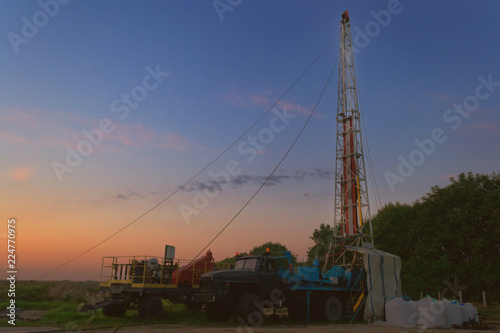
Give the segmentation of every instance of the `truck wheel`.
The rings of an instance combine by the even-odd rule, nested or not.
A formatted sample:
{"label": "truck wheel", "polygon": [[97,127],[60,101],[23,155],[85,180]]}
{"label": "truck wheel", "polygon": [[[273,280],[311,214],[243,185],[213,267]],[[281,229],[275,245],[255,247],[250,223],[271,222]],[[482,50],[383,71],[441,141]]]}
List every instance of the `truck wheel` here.
{"label": "truck wheel", "polygon": [[259,326],[264,322],[264,317],[261,305],[260,299],[257,294],[253,293],[244,293],[238,300],[236,307],[236,314],[235,319],[238,323],[242,323],[242,321],[250,326]]}
{"label": "truck wheel", "polygon": [[225,321],[229,320],[231,316],[231,312],[229,307],[225,304],[208,303],[207,305],[206,303],[206,312],[208,319],[215,321]]}
{"label": "truck wheel", "polygon": [[139,302],[139,316],[144,319],[159,319],[163,318],[164,314],[163,303],[160,297],[152,296],[142,296]]}
{"label": "truck wheel", "polygon": [[338,322],[342,319],[343,313],[343,309],[341,301],[336,297],[334,296],[330,296],[325,300],[324,305],[324,309],[323,314],[327,321],[332,322]]}
{"label": "truck wheel", "polygon": [[104,306],[103,309],[103,315],[106,317],[124,317],[125,314],[129,306],[129,302],[124,300],[120,302]]}

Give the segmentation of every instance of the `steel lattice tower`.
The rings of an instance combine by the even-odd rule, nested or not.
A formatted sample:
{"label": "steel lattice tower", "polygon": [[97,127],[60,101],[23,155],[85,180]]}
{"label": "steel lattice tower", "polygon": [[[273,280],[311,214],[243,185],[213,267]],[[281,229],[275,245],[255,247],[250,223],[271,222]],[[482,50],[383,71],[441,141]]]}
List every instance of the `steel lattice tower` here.
{"label": "steel lattice tower", "polygon": [[[360,245],[365,241],[373,243],[371,223],[363,148],[357,90],[351,39],[349,12],[347,11],[342,14],[340,29],[339,72],[338,81],[337,123],[336,146],[335,189],[335,204],[334,223],[336,232],[334,238],[344,238],[343,245]],[[370,232],[365,236],[363,232],[366,221],[370,226]],[[347,242],[348,238],[356,242]]]}

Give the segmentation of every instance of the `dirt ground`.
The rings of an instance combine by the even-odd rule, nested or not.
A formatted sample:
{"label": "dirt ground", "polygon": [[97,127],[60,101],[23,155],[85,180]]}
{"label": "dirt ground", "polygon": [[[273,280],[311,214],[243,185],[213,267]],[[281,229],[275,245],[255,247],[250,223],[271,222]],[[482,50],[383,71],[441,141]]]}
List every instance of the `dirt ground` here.
{"label": "dirt ground", "polygon": [[[429,329],[425,330],[417,329],[406,329],[402,328],[381,326],[360,324],[356,325],[338,325],[324,325],[318,326],[312,325],[292,326],[257,328],[236,327],[218,328],[199,328],[178,326],[166,327],[129,328],[119,331],[125,333],[154,332],[179,332],[184,333],[191,332],[200,333],[204,332],[223,333],[286,333],[291,332],[324,333],[328,332],[343,333],[359,332],[364,333],[401,333],[424,332],[428,333],[439,332],[447,332],[445,333],[459,332],[463,333],[468,332],[474,332],[471,330],[442,329]],[[495,331],[500,331],[499,326]],[[112,332],[111,331],[102,331],[104,332]]]}
{"label": "dirt ground", "polygon": [[[329,332],[342,333],[352,333],[356,332],[365,333],[418,333],[422,332],[429,333],[443,332],[447,333],[488,332],[500,332],[500,326],[496,326],[496,330],[482,331],[451,329],[407,329],[395,327],[390,327],[374,325],[354,324],[334,324],[330,325],[308,325],[282,326],[259,328],[233,327],[207,328],[209,327],[192,327],[180,325],[164,325],[152,326],[124,327],[117,332],[126,333],[161,332],[200,333],[204,332],[215,333],[295,333],[303,332],[312,333],[325,333]],[[40,327],[22,328],[11,328],[1,327],[0,332],[58,332],[59,328],[44,328]],[[92,330],[88,332],[101,332],[105,333],[114,332],[117,328],[110,328],[108,329]]]}

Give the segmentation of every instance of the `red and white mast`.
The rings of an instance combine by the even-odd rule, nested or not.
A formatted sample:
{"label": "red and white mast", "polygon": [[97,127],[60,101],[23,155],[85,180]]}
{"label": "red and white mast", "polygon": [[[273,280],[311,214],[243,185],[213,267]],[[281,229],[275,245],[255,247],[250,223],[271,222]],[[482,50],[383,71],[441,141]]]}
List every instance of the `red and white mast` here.
{"label": "red and white mast", "polygon": [[363,233],[363,224],[366,220],[371,225],[366,178],[358,101],[351,38],[349,12],[347,11],[342,14],[340,29],[339,70],[338,83],[337,122],[336,153],[335,190],[335,216],[336,236],[359,238],[363,243],[363,239],[373,243],[371,228],[367,239]]}

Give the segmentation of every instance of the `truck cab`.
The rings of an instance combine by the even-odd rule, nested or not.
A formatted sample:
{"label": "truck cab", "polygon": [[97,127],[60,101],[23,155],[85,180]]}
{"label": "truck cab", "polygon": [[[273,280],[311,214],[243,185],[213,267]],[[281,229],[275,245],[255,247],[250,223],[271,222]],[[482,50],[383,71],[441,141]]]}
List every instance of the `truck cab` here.
{"label": "truck cab", "polygon": [[210,319],[221,320],[226,320],[233,316],[238,321],[242,321],[247,323],[251,314],[261,313],[258,309],[265,306],[276,305],[281,306],[279,298],[284,292],[288,285],[282,280],[283,270],[279,269],[277,259],[270,256],[267,252],[265,255],[252,256],[248,256],[237,258],[235,265],[231,270],[216,271],[209,272],[202,275],[200,281],[200,292],[194,295],[192,300],[195,302],[201,302],[205,304],[207,315]]}

